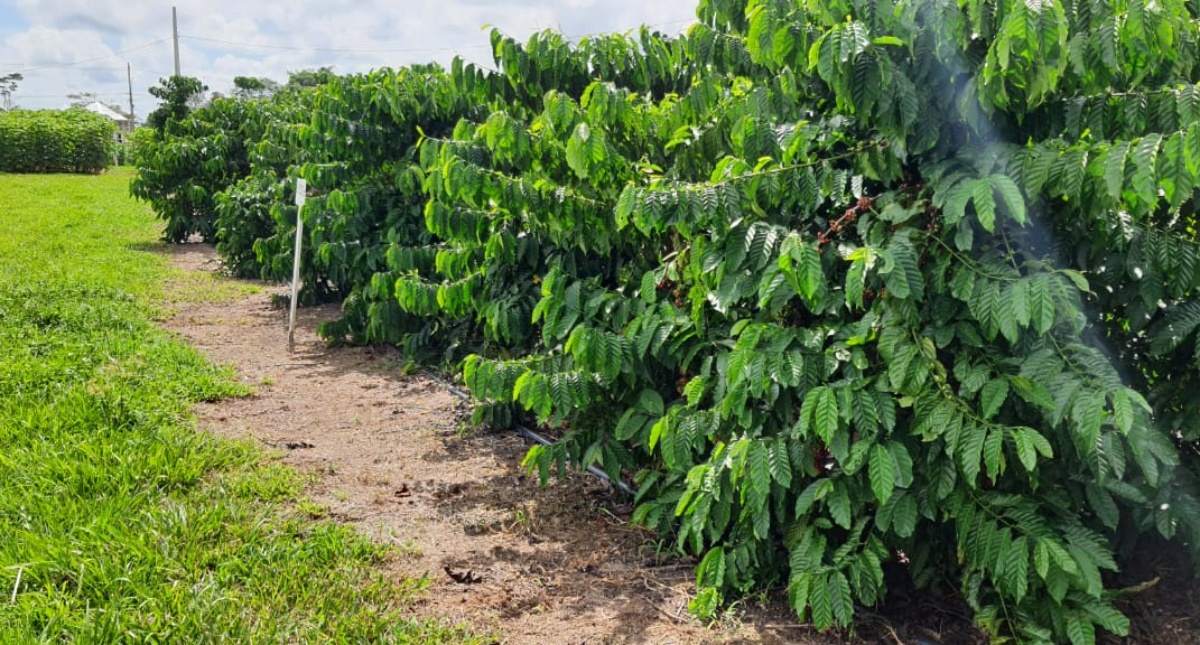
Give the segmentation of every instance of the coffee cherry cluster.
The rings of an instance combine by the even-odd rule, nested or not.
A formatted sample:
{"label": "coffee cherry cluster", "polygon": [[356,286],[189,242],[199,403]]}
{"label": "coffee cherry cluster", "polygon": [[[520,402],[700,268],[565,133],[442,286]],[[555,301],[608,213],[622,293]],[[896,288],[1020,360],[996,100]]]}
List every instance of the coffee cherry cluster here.
{"label": "coffee cherry cluster", "polygon": [[873,201],[870,197],[864,196],[859,198],[855,204],[845,210],[841,216],[830,223],[827,231],[818,233],[818,246],[822,247],[829,243],[831,239],[843,230],[856,222],[860,215],[870,210],[873,206]]}
{"label": "coffee cherry cluster", "polygon": [[682,286],[669,279],[664,278],[663,280],[657,283],[656,288],[659,293],[670,292],[673,299],[674,305],[678,308],[685,308],[686,302],[684,297],[685,293]]}
{"label": "coffee cherry cluster", "polygon": [[819,475],[825,474],[828,470],[831,459],[831,454],[827,447],[823,446],[817,446],[812,449],[814,464]]}
{"label": "coffee cherry cluster", "polygon": [[931,204],[927,205],[925,213],[927,218],[925,229],[928,232],[933,232],[940,227],[942,219],[942,215],[940,210]]}

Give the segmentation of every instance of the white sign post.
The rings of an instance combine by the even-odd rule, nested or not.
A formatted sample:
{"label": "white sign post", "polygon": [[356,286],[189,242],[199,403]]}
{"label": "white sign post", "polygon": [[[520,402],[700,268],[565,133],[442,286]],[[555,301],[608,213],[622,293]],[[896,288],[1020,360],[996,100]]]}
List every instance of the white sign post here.
{"label": "white sign post", "polygon": [[288,340],[289,352],[294,352],[294,336],[295,322],[297,310],[300,275],[303,232],[303,223],[302,212],[306,199],[306,180],[301,178],[297,180],[295,200],[297,207],[297,215],[294,260],[294,265],[291,286],[290,311],[288,329]]}

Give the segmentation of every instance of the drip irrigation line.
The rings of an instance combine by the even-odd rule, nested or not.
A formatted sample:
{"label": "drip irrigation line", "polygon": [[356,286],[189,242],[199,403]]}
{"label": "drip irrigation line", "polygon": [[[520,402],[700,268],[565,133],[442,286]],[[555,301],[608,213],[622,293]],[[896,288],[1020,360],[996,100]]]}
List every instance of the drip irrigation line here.
{"label": "drip irrigation line", "polygon": [[[636,496],[636,492],[622,481],[618,480],[614,480],[605,472],[595,466],[589,466],[586,471],[601,479],[630,496]],[[517,421],[515,428],[518,433],[535,442],[548,447],[553,445],[553,442],[537,434],[522,424]]]}
{"label": "drip irrigation line", "polygon": [[[588,466],[586,471],[631,497],[636,496],[636,491],[622,481],[613,479],[604,471],[594,466]],[[436,382],[448,391],[465,402],[470,399],[470,394],[430,371],[422,369],[420,373]],[[548,447],[553,446],[554,442],[538,434],[520,422],[515,422],[514,427],[518,434],[535,443]]]}

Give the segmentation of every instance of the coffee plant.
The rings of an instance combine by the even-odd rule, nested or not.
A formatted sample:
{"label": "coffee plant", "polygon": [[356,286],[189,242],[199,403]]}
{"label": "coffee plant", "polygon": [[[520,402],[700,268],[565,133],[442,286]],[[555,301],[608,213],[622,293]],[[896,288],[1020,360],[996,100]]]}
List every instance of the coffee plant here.
{"label": "coffee plant", "polygon": [[544,479],[571,466],[596,466],[639,485],[634,521],[673,536],[680,550],[699,556],[694,613],[709,617],[732,596],[783,584],[798,616],[822,629],[848,626],[858,608],[882,602],[885,566],[903,567],[919,588],[954,585],[992,637],[1026,643],[1095,643],[1099,629],[1122,636],[1130,626],[1106,586],[1142,535],[1154,533],[1195,548],[1199,534],[1200,246],[1195,188],[1200,177],[1200,7],[1184,1],[701,0],[695,26],[678,38],[644,30],[571,42],[550,31],[522,43],[493,32],[496,69],[419,67],[341,78],[315,90],[311,105],[264,131],[258,154],[277,156],[219,197],[223,225],[242,254],[226,253],[277,277],[289,267],[292,221],[286,185],[298,172],[318,193],[304,214],[310,235],[305,284],[309,299],[345,297],[346,318],[323,329],[334,340],[397,343],[413,354],[459,365],[483,423],[535,420],[559,440],[531,450],[525,463]]}
{"label": "coffee plant", "polygon": [[0,172],[23,173],[92,173],[102,171],[112,164],[116,125],[109,119],[80,109],[62,110],[22,110],[0,111]]}
{"label": "coffee plant", "polygon": [[262,139],[267,115],[262,113],[272,105],[264,101],[217,99],[210,104],[189,114],[178,121],[169,121],[162,132],[147,128],[139,144],[135,163],[139,171],[131,184],[131,193],[137,198],[148,202],[166,223],[164,236],[169,242],[184,242],[195,233],[207,241],[215,241],[218,194],[246,176],[251,168],[251,149]]}

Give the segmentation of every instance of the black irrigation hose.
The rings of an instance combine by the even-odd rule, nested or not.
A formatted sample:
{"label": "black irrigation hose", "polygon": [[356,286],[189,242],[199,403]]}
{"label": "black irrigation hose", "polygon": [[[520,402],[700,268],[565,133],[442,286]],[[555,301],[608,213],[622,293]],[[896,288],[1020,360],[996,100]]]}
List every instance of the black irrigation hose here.
{"label": "black irrigation hose", "polygon": [[[606,472],[594,466],[588,466],[587,472],[597,477],[631,497],[636,496],[636,491],[622,481],[618,480],[614,481]],[[426,370],[422,370],[423,374],[441,385],[450,392],[464,401],[470,399],[470,394],[442,378]],[[553,442],[538,434],[519,422],[516,422],[515,428],[519,434],[536,443],[545,446],[552,446]]]}
{"label": "black irrigation hose", "polygon": [[[622,481],[619,480],[615,481],[604,471],[594,466],[588,466],[587,471],[632,497],[636,496],[636,492]],[[552,446],[553,442],[537,434],[519,422],[515,424],[516,430],[525,437],[535,442],[545,446]]]}

